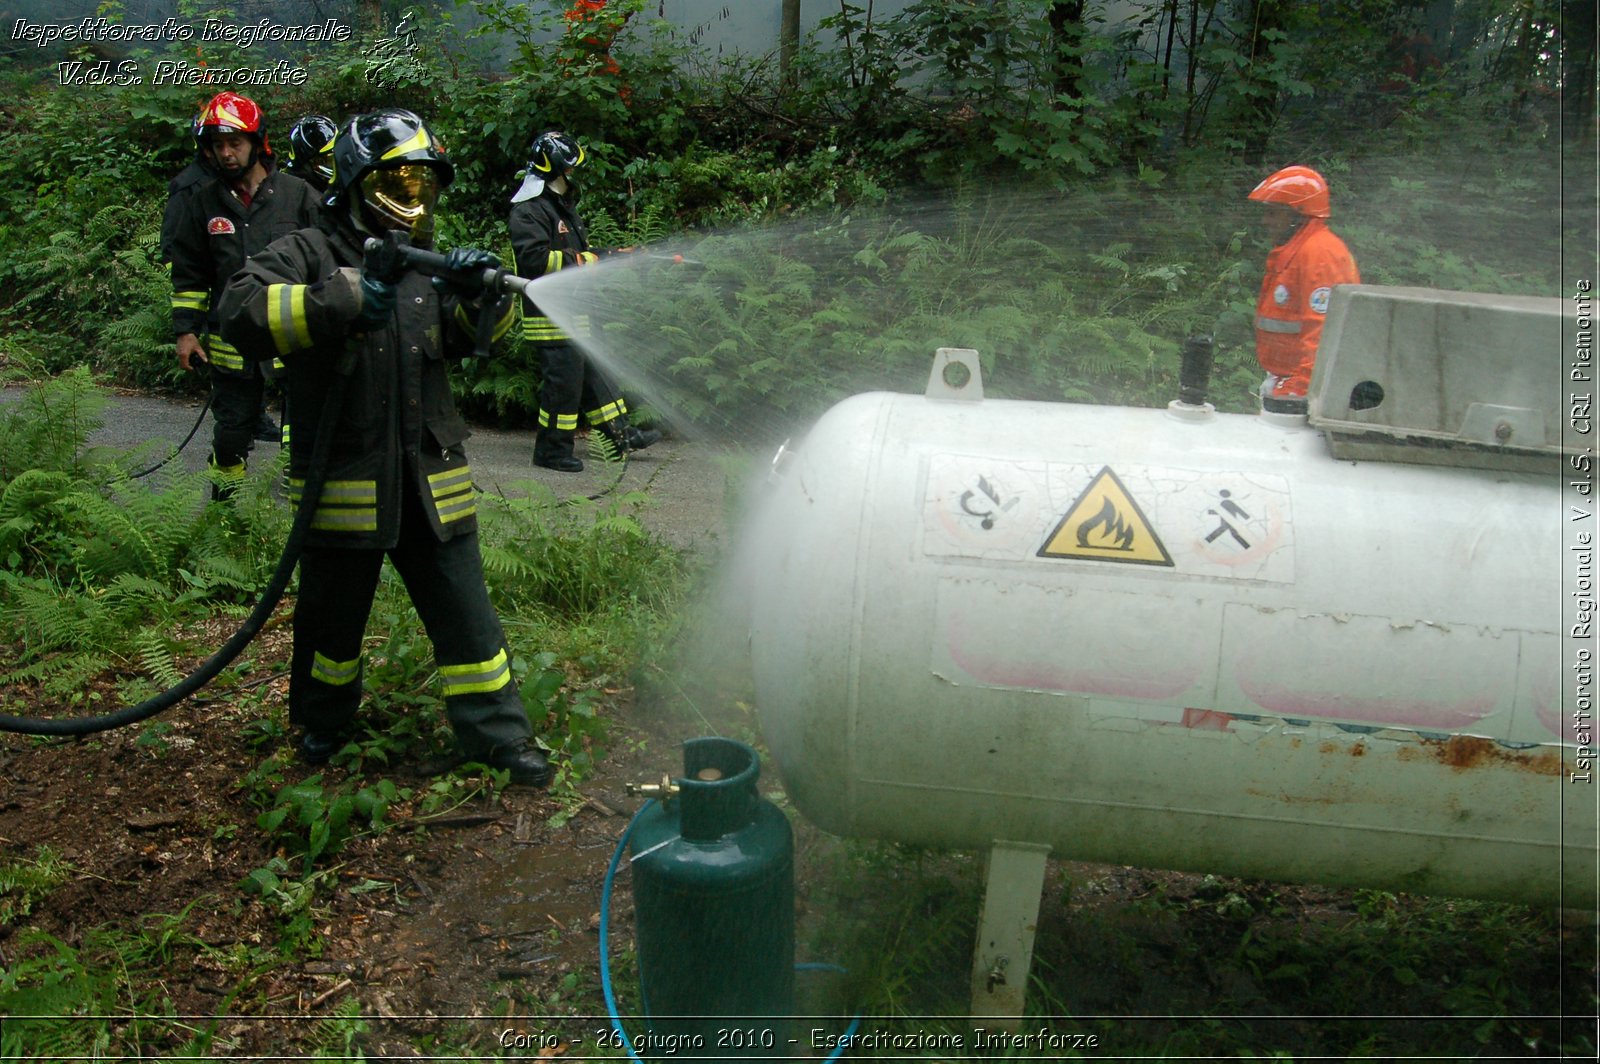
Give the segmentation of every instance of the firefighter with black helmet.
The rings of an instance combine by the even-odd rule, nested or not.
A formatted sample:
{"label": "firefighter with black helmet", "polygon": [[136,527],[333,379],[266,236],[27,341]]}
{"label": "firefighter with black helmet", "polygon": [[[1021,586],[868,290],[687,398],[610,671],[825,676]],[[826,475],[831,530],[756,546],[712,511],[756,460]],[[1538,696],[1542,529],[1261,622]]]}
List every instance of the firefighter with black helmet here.
{"label": "firefighter with black helmet", "polygon": [[[401,575],[434,648],[447,711],[465,757],[508,772],[513,783],[543,786],[553,771],[536,743],[513,677],[505,636],[485,587],[477,533],[475,488],[463,444],[469,433],[452,398],[447,366],[472,352],[486,293],[482,274],[498,260],[476,248],[450,251],[451,277],[434,281],[406,268],[399,254],[363,252],[366,239],[399,232],[417,247],[432,244],[437,195],[453,180],[453,167],[439,142],[416,113],[393,109],[358,116],[341,129],[334,146],[334,176],[320,225],[285,236],[255,256],[230,282],[222,300],[224,334],[251,360],[285,359],[298,439],[290,458],[290,495],[298,501],[323,424],[323,406],[338,373],[350,373],[346,402],[332,430],[330,463],[300,564],[300,591],[294,620],[290,694],[290,721],[301,729],[300,754],[309,763],[325,762],[343,746],[355,726],[362,685],[362,639],[385,555]],[[503,339],[515,319],[510,296],[492,303],[493,339]]]}
{"label": "firefighter with black helmet", "polygon": [[264,131],[264,114],[253,100],[230,91],[215,95],[202,110],[196,123],[197,141],[216,172],[187,198],[171,245],[173,294],[172,309],[178,361],[185,371],[194,370],[198,361],[210,363],[214,428],[210,462],[215,478],[213,498],[228,497],[242,480],[247,455],[259,430],[264,408],[264,371],[241,356],[237,349],[218,334],[216,304],[226,282],[251,256],[279,237],[316,222],[319,196],[308,184],[279,170]]}
{"label": "firefighter with black helmet", "polygon": [[[628,423],[626,402],[611,382],[584,355],[571,336],[528,299],[524,303],[523,339],[538,351],[541,378],[534,462],[539,466],[565,472],[581,471],[584,463],[572,453],[580,412],[591,426],[605,434],[619,453],[646,448],[660,439],[658,431],[640,429]],[[595,263],[600,256],[589,247],[586,228],[576,210],[578,191],[572,175],[585,162],[586,152],[573,138],[559,131],[547,131],[534,138],[524,180],[512,197],[513,204],[508,223],[517,274],[528,278]]]}
{"label": "firefighter with black helmet", "polygon": [[318,114],[301,116],[290,129],[287,170],[313,186],[320,193],[327,193],[333,174],[332,166],[333,148],[338,131],[334,122],[328,117]]}

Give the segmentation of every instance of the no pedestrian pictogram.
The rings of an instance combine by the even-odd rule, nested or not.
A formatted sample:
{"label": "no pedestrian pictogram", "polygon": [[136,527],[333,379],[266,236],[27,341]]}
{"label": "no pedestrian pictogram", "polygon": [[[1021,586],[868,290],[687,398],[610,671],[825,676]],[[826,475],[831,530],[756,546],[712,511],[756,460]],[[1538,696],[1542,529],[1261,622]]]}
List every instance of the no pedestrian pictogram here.
{"label": "no pedestrian pictogram", "polygon": [[1097,474],[1047,538],[1037,554],[1041,557],[1085,559],[1173,567],[1173,560],[1143,512],[1108,465]]}

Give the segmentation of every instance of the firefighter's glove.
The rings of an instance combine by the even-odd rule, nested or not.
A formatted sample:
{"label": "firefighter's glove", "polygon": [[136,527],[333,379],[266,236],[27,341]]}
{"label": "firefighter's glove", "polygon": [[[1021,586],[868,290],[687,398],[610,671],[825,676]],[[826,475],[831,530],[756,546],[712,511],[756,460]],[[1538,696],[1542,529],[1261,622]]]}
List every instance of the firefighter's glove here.
{"label": "firefighter's glove", "polygon": [[362,297],[361,309],[356,319],[357,326],[364,329],[374,329],[384,324],[388,319],[395,306],[397,294],[395,285],[378,279],[363,271],[360,281],[360,290]]}
{"label": "firefighter's glove", "polygon": [[388,233],[381,244],[375,245],[364,253],[362,269],[363,277],[370,277],[377,281],[393,285],[401,279],[408,267],[404,252],[406,246],[395,233]]}
{"label": "firefighter's glove", "polygon": [[478,248],[454,248],[446,256],[446,274],[432,278],[433,284],[442,296],[454,295],[465,300],[474,300],[483,294],[485,287],[484,272],[500,267],[500,261],[495,255]]}

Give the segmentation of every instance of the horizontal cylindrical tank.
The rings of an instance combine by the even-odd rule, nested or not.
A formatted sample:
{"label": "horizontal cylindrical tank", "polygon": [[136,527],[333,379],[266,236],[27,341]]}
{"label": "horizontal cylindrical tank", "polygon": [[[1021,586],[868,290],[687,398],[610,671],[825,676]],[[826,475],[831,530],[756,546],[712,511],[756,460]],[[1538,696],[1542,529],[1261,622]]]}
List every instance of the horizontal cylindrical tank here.
{"label": "horizontal cylindrical tank", "polygon": [[1331,459],[1323,436],[1297,418],[948,398],[868,393],[839,403],[782,460],[740,544],[752,594],[752,665],[764,733],[788,792],[807,817],[832,832],[967,849],[1003,840],[1047,845],[1062,858],[1584,907],[1595,904],[1595,791],[1572,780],[1575,750],[1562,712],[1560,487],[1555,476]]}

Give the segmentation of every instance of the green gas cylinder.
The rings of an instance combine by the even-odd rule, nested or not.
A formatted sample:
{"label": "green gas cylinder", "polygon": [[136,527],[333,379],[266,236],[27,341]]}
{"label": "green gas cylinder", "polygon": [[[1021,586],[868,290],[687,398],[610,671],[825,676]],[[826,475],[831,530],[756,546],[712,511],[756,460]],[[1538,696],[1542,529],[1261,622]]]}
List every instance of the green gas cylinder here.
{"label": "green gas cylinder", "polygon": [[793,835],[785,814],[757,793],[760,759],[750,745],[722,738],[699,738],[684,743],[684,775],[663,785],[661,802],[644,810],[633,827],[629,843],[639,968],[647,1031],[634,1038],[642,1056],[673,1059],[782,1055],[792,1050],[786,1023],[794,1004],[794,940]]}

